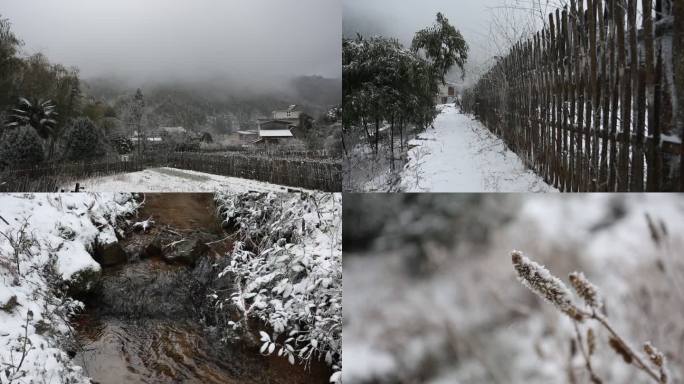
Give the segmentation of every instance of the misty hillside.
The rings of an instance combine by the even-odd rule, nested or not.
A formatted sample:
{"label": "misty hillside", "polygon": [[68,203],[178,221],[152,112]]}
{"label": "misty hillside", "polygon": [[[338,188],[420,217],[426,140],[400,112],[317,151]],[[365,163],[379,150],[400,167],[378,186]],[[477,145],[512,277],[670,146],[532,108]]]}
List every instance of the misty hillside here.
{"label": "misty hillside", "polygon": [[[270,91],[266,89],[256,91],[232,85],[229,81],[222,80],[212,81],[171,81],[160,83],[150,83],[143,85],[142,89],[146,96],[147,107],[151,109],[159,124],[171,126],[182,126],[190,129],[213,128],[216,133],[228,133],[237,129],[229,124],[208,124],[207,116],[223,116],[229,114],[233,115],[241,125],[253,124],[256,118],[269,116],[273,110],[280,109],[292,104],[298,104],[310,115],[316,118],[327,112],[328,108],[341,104],[341,79],[332,79],[319,76],[301,76],[292,79],[285,85],[274,85]],[[114,77],[101,77],[83,81],[84,94],[93,101],[99,101],[114,107],[125,103],[136,90],[136,86]]]}

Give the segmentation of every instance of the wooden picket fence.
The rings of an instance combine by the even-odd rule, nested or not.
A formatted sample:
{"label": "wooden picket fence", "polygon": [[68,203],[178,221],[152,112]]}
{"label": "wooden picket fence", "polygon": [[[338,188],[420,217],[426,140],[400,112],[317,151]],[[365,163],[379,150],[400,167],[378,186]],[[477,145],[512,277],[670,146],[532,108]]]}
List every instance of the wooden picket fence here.
{"label": "wooden picket fence", "polygon": [[7,170],[0,172],[0,192],[56,192],[69,185],[67,192],[71,190],[77,181],[84,179],[138,171],[153,167],[171,167],[227,176],[251,179],[298,188],[312,189],[331,192],[341,192],[342,176],[341,163],[333,161],[292,159],[286,157],[272,158],[254,154],[221,154],[176,152],[172,153],[148,155],[140,158],[133,157],[125,161],[118,159],[106,159],[96,162],[62,163],[52,163],[30,168]]}
{"label": "wooden picket fence", "polygon": [[276,158],[259,155],[225,154],[176,153],[169,155],[166,166],[213,174],[250,179],[288,186],[332,192],[340,192],[342,184],[342,172],[341,163],[333,161],[311,160],[283,157]]}
{"label": "wooden picket fence", "polygon": [[683,153],[681,120],[676,117],[676,88],[682,97],[684,90],[674,86],[673,67],[683,61],[676,41],[684,41],[676,24],[684,21],[674,19],[671,0],[642,0],[642,14],[638,23],[637,0],[571,0],[570,9],[557,10],[549,16],[548,27],[534,35],[530,40],[519,43],[470,89],[464,92],[462,103],[464,111],[475,115],[550,184],[563,191],[671,191],[684,189],[680,166]]}

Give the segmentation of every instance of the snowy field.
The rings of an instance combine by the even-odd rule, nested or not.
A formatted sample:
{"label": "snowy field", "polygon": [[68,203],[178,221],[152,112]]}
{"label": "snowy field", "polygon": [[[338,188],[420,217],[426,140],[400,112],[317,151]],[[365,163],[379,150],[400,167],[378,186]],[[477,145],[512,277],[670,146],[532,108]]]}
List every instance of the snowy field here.
{"label": "snowy field", "polygon": [[[347,384],[386,382],[460,383],[589,383],[584,361],[577,350],[571,355],[572,324],[568,317],[534,295],[517,281],[511,261],[511,250],[519,249],[545,266],[568,285],[568,272],[581,271],[602,291],[607,316],[619,332],[640,352],[642,343],[650,341],[669,358],[670,383],[680,382],[684,377],[684,290],[684,263],[680,251],[684,245],[684,199],[681,195],[602,195],[560,196],[555,195],[482,195],[483,202],[477,205],[468,200],[460,206],[447,204],[463,195],[435,195],[434,210],[412,213],[413,200],[385,218],[385,231],[376,236],[372,246],[353,252],[345,252],[344,275],[344,379]],[[604,383],[651,383],[650,378],[635,367],[627,365],[608,345],[608,332],[588,320],[581,329],[592,328],[596,339],[593,368]],[[421,235],[430,261],[434,265],[431,273],[416,276],[415,250],[406,245]],[[485,225],[502,211],[512,213],[512,218]],[[650,216],[661,234],[653,238],[646,215]],[[440,212],[457,211],[454,217],[439,217]],[[473,238],[483,232],[490,233],[486,241]],[[388,226],[403,232],[404,243]],[[368,205],[359,216],[373,216]]]}
{"label": "snowy field", "polygon": [[457,107],[448,104],[439,106],[442,110],[434,123],[434,129],[430,128],[408,144],[414,148],[409,150],[409,159],[401,175],[401,189],[408,192],[546,192],[556,190],[545,183],[543,179],[527,168],[516,154],[507,148],[503,141],[467,115],[461,113]]}
{"label": "snowy field", "polygon": [[[239,193],[254,191],[259,192],[286,192],[290,190],[302,191],[301,188],[283,186],[259,181],[232,177],[222,176],[180,169],[163,167],[147,169],[143,171],[81,180],[79,182],[85,191],[94,192],[122,191],[145,192],[212,192],[219,191]],[[73,189],[73,184],[64,187],[65,190]]]}

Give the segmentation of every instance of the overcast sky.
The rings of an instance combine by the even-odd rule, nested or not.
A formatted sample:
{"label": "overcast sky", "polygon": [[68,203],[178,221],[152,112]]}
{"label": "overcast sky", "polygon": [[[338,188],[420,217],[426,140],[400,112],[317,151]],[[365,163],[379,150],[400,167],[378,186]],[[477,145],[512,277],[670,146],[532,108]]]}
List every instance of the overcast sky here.
{"label": "overcast sky", "polygon": [[43,52],[54,62],[78,67],[85,78],[114,74],[125,78],[149,80],[171,77],[183,79],[206,78],[217,76],[242,80],[287,77],[302,75],[340,76],[341,0],[1,0],[0,14],[11,21],[14,31],[25,43],[25,53]]}
{"label": "overcast sky", "polygon": [[490,26],[492,19],[492,8],[503,6],[504,0],[347,0],[343,0],[343,12],[344,16],[343,29],[345,36],[352,37],[358,32],[365,36],[376,34],[399,39],[405,46],[409,46],[414,35],[417,31],[430,25],[435,22],[437,12],[442,12],[456,28],[460,30],[470,47],[471,66],[487,61],[495,54],[495,50],[491,43]]}

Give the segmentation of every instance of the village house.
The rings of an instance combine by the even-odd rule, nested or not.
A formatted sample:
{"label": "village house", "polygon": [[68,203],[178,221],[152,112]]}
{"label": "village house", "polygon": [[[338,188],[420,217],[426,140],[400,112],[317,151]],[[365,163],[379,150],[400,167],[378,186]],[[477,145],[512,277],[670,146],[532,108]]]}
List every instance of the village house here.
{"label": "village house", "polygon": [[240,143],[245,145],[248,144],[252,144],[259,140],[259,134],[257,130],[243,130],[237,132],[239,137]]}
{"label": "village house", "polygon": [[285,120],[272,120],[258,120],[258,139],[257,143],[262,144],[278,144],[291,139],[295,137],[294,136],[291,130],[297,125],[289,121]]}
{"label": "village house", "polygon": [[[157,144],[162,142],[163,141],[162,137],[155,133],[150,135],[145,135],[144,139],[147,144]],[[130,136],[130,141],[135,144],[138,142],[141,135],[139,135],[138,131],[133,131],[131,138]]]}
{"label": "village house", "polygon": [[275,120],[287,121],[295,124],[296,125],[298,124],[300,116],[303,112],[299,108],[297,105],[291,105],[285,110],[279,110],[273,111],[272,115],[272,119]]}
{"label": "village house", "polygon": [[457,100],[456,90],[457,84],[450,82],[446,82],[446,84],[440,84],[439,87],[438,93],[436,96],[436,102],[439,104],[444,104],[453,103]]}
{"label": "village house", "polygon": [[156,133],[160,136],[164,137],[165,136],[169,137],[180,138],[184,137],[188,135],[188,131],[183,127],[179,126],[175,127],[159,127]]}
{"label": "village house", "polygon": [[237,132],[241,144],[246,145],[260,145],[275,144],[280,145],[284,144],[291,145],[297,143],[295,132],[300,123],[300,117],[304,112],[296,105],[291,105],[286,109],[273,111],[270,118],[261,118],[256,120],[256,129],[242,129]]}

